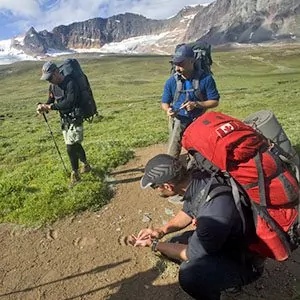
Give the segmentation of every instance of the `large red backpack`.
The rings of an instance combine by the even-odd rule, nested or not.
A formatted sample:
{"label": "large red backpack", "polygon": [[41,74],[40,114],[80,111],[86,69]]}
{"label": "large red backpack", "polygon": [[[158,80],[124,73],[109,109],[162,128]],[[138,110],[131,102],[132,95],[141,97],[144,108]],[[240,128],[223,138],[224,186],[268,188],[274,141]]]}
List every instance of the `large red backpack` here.
{"label": "large red backpack", "polygon": [[299,197],[299,186],[296,178],[287,164],[279,158],[278,152],[280,148],[273,145],[266,138],[251,127],[239,120],[218,112],[207,112],[196,120],[185,130],[182,141],[183,147],[193,155],[198,166],[211,173],[214,178],[221,176],[231,186],[234,200],[242,218],[244,227],[246,222],[241,209],[242,198],[248,199],[246,205],[250,205],[253,214],[257,238],[255,242],[249,245],[249,248],[264,257],[269,257],[281,261],[287,259],[292,250],[298,246],[297,224]]}

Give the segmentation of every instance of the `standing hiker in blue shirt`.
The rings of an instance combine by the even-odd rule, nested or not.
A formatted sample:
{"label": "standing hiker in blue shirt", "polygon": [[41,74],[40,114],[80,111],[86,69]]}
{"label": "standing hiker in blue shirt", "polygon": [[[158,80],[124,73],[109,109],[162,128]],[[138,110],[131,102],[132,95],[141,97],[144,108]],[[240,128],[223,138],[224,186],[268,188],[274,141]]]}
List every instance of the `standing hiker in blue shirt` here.
{"label": "standing hiker in blue shirt", "polygon": [[218,106],[220,96],[213,78],[211,74],[206,73],[196,67],[193,49],[185,43],[176,50],[172,61],[175,66],[175,74],[170,77],[165,84],[162,99],[162,109],[166,112],[169,119],[169,143],[167,153],[172,156],[178,158],[181,151],[181,139],[184,131],[195,119],[201,115],[208,109]]}

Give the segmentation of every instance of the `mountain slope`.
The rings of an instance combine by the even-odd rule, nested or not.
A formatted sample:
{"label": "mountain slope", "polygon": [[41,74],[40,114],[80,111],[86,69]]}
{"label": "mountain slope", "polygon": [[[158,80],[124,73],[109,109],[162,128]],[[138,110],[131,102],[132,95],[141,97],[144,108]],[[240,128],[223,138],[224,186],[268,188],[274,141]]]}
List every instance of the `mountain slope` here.
{"label": "mountain slope", "polygon": [[12,46],[29,54],[36,54],[41,55],[46,53],[51,49],[65,50],[70,49],[89,49],[93,48],[100,49],[104,52],[114,51],[110,45],[126,41],[128,49],[121,47],[123,52],[150,53],[168,53],[172,52],[176,44],[201,39],[215,45],[234,42],[243,43],[257,43],[277,40],[298,40],[300,36],[300,0],[217,0],[207,6],[184,7],[176,16],[166,20],[152,20],[140,15],[129,13],[117,15],[106,19],[102,18],[91,19],[83,22],[78,22],[68,25],[62,25],[54,28],[52,32],[45,31],[37,32],[31,27],[26,34],[22,45],[16,40]]}
{"label": "mountain slope", "polygon": [[300,0],[219,0],[205,8],[195,16],[186,32],[185,39],[190,40],[201,38],[213,44],[219,44],[231,42],[248,43],[255,43],[273,40],[277,40],[290,38],[292,39],[299,38],[300,34]]}

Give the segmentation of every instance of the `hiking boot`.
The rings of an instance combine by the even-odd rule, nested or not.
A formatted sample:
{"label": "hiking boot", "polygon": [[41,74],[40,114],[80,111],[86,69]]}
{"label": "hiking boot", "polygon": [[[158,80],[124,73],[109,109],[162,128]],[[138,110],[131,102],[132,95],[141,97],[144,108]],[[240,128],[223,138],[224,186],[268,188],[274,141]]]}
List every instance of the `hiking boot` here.
{"label": "hiking boot", "polygon": [[71,186],[77,183],[81,180],[80,177],[79,172],[77,171],[72,171],[71,173],[70,182]]}
{"label": "hiking boot", "polygon": [[171,204],[181,205],[183,204],[183,200],[182,202],[183,196],[177,195],[173,195],[175,196],[168,197],[168,202],[173,203]]}
{"label": "hiking boot", "polygon": [[91,170],[91,166],[87,163],[85,163],[82,167],[80,171],[81,174],[90,172]]}

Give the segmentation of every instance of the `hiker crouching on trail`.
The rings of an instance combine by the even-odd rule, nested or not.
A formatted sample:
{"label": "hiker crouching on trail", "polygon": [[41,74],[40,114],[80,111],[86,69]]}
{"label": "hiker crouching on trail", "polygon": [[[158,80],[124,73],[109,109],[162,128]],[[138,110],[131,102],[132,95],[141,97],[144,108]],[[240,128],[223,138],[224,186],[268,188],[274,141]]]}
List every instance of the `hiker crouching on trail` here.
{"label": "hiker crouching on trail", "polygon": [[170,77],[165,84],[162,99],[162,109],[166,112],[169,119],[169,137],[168,154],[177,158],[179,157],[181,150],[181,139],[184,131],[189,124],[198,117],[204,113],[206,109],[213,108],[218,106],[218,101],[220,97],[214,80],[211,74],[204,73],[204,71],[196,67],[194,53],[191,47],[187,45],[181,45],[175,52],[173,56],[172,62],[175,66],[175,74]]}
{"label": "hiker crouching on trail", "polygon": [[[230,188],[214,194],[209,194],[205,201],[199,201],[210,177],[204,172],[187,170],[178,159],[166,154],[159,154],[150,160],[145,167],[145,173],[141,180],[141,188],[151,187],[157,191],[161,197],[165,198],[178,194],[183,195],[184,206],[182,210],[166,224],[156,229],[142,229],[137,236],[131,235],[128,240],[131,245],[138,247],[149,247],[155,252],[159,252],[174,261],[181,262],[179,273],[179,282],[184,291],[196,299],[215,300],[220,299],[221,291],[233,288],[238,288],[255,280],[262,274],[264,266],[264,260],[247,250],[247,244],[254,236],[255,231],[251,213],[249,211],[249,221],[244,232],[241,216],[236,208]],[[189,224],[194,228],[165,242],[159,241],[164,235],[186,228]],[[213,182],[212,187],[217,183]]]}
{"label": "hiker crouching on trail", "polygon": [[79,100],[79,88],[75,81],[69,76],[64,76],[60,73],[58,68],[55,63],[48,61],[43,66],[41,79],[50,82],[49,91],[49,97],[46,104],[39,104],[37,108],[37,113],[42,113],[54,110],[59,111],[61,119],[62,130],[66,146],[72,169],[71,176],[71,184],[74,184],[80,180],[79,167],[79,160],[84,164],[80,171],[82,173],[89,172],[91,168],[87,160],[85,152],[81,144],[83,140],[83,118],[76,113],[75,105]]}

